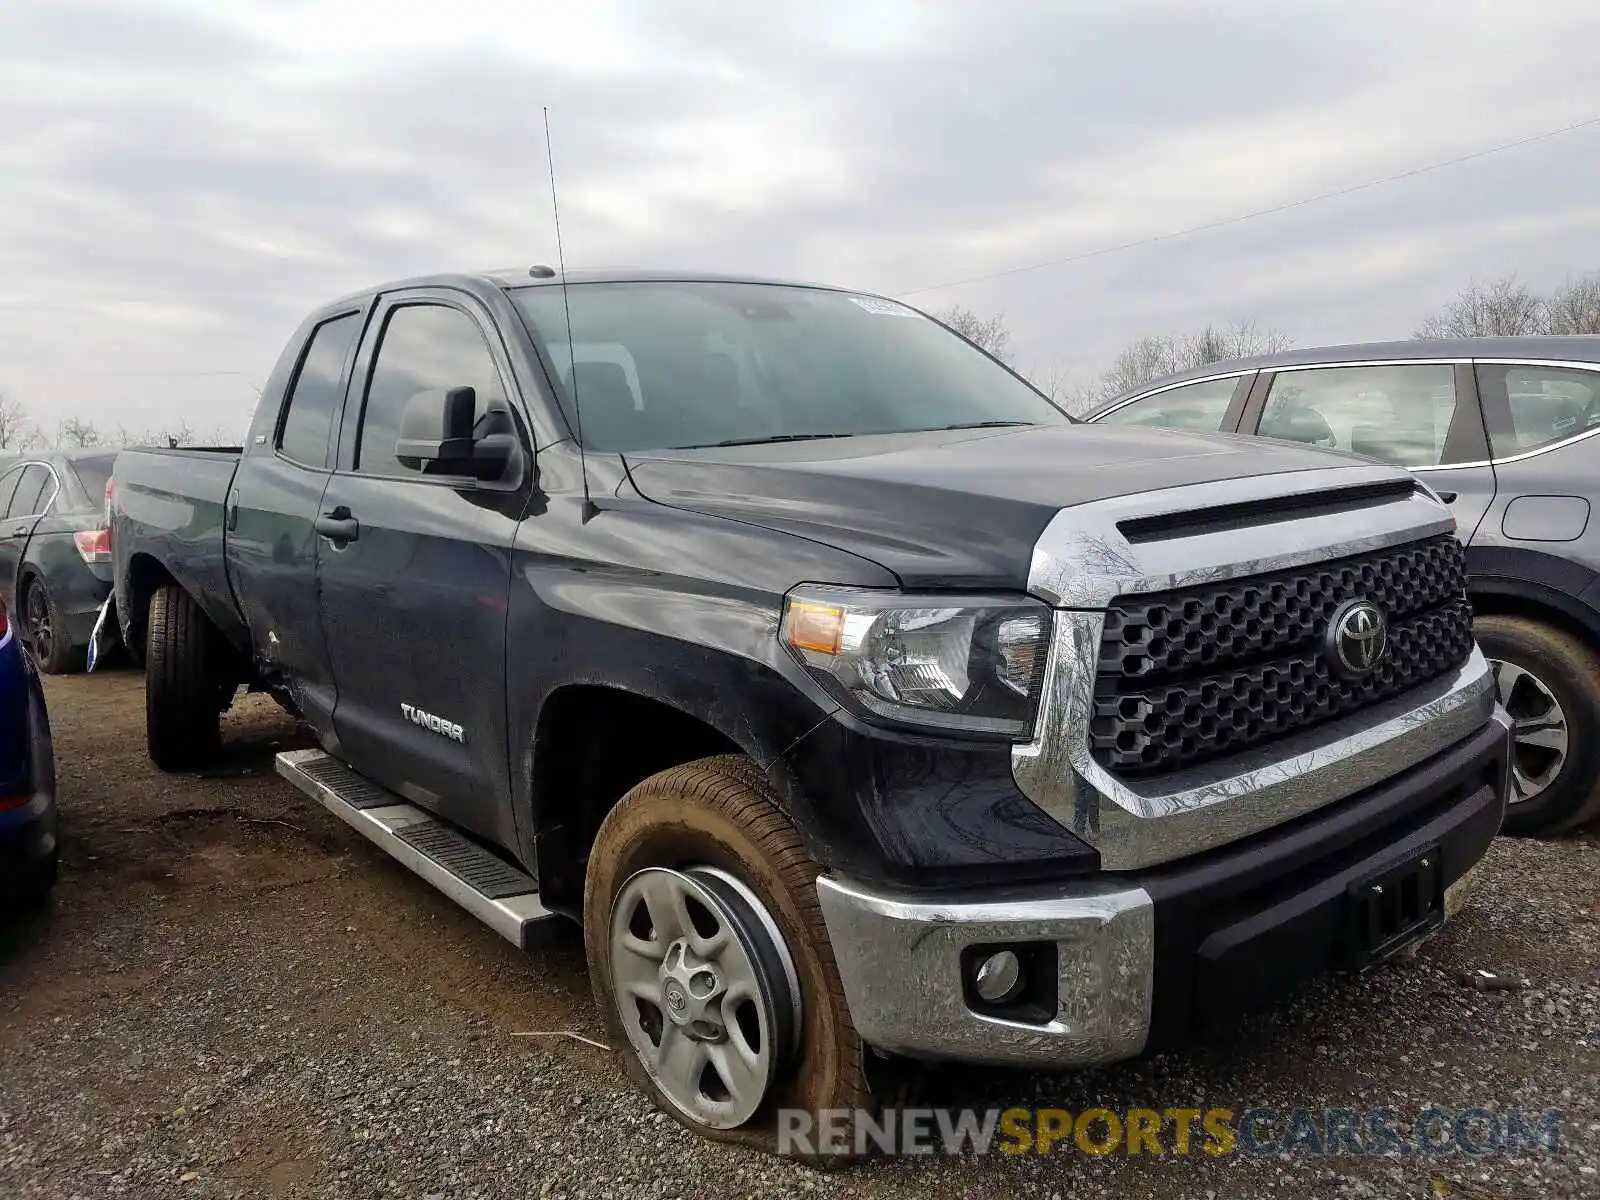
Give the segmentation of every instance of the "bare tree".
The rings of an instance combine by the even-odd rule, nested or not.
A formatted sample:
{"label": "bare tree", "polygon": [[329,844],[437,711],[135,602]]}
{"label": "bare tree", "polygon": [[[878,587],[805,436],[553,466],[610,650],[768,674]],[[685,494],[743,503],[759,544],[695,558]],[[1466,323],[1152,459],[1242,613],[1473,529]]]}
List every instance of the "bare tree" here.
{"label": "bare tree", "polygon": [[197,429],[185,419],[180,419],[174,423],[157,427],[133,428],[122,424],[105,440],[120,447],[139,446],[151,446],[175,448],[184,446],[237,444],[237,435],[220,423],[205,429]]}
{"label": "bare tree", "polygon": [[1549,325],[1547,301],[1511,274],[1484,284],[1472,280],[1443,310],[1424,321],[1413,333],[1418,338],[1440,338],[1529,335],[1547,332]]}
{"label": "bare tree", "polygon": [[1575,279],[1570,279],[1555,289],[1545,302],[1549,332],[1555,334],[1600,334],[1600,271]]}
{"label": "bare tree", "polygon": [[1289,346],[1292,340],[1281,330],[1270,327],[1263,329],[1253,321],[1244,320],[1232,325],[1207,325],[1204,329],[1187,335],[1159,334],[1142,337],[1124,347],[1108,370],[1083,390],[1086,406],[1136,388],[1162,376],[1221,361],[1277,351]]}
{"label": "bare tree", "polygon": [[1215,362],[1271,353],[1287,348],[1292,341],[1284,331],[1270,327],[1261,330],[1254,321],[1244,320],[1230,326],[1215,326],[1208,324],[1203,330],[1186,338],[1181,344],[1179,356],[1184,369],[1208,365]]}
{"label": "bare tree", "polygon": [[92,422],[73,417],[64,419],[57,425],[56,444],[65,448],[81,448],[101,445],[104,440],[102,434]]}
{"label": "bare tree", "polygon": [[1010,331],[1001,315],[984,318],[972,310],[957,305],[934,314],[939,320],[1001,361],[1010,364],[1014,353],[1010,345],[1011,337]]}
{"label": "bare tree", "polygon": [[20,450],[26,448],[33,440],[35,431],[20,401],[4,393],[0,393],[0,452]]}

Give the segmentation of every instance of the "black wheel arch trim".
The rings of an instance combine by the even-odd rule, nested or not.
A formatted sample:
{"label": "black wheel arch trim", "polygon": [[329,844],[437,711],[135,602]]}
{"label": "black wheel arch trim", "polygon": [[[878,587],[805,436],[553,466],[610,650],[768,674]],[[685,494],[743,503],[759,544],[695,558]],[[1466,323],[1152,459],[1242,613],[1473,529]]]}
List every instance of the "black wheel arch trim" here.
{"label": "black wheel arch trim", "polygon": [[1468,549],[1469,594],[1476,608],[1488,607],[1483,601],[1490,601],[1490,611],[1540,609],[1564,619],[1562,623],[1582,634],[1590,642],[1600,647],[1600,575],[1576,563],[1540,551],[1497,547],[1478,550]]}

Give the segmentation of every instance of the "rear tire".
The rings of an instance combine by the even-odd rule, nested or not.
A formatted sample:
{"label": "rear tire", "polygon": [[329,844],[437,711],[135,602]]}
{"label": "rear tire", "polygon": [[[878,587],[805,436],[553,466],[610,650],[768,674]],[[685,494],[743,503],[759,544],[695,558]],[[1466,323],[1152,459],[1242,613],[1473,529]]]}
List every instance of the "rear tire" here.
{"label": "rear tire", "polygon": [[1516,724],[1513,733],[1513,784],[1503,829],[1508,835],[1549,836],[1579,827],[1600,815],[1600,659],[1587,644],[1566,632],[1528,618],[1490,614],[1475,619],[1475,634],[1485,655],[1495,664],[1500,697]]}
{"label": "rear tire", "polygon": [[231,648],[187,592],[173,583],[157,589],[150,602],[145,657],[147,734],[148,754],[157,767],[165,771],[182,771],[212,761],[220,751],[220,716],[232,695]]}
{"label": "rear tire", "polygon": [[[872,1101],[862,1044],[852,1024],[814,885],[820,870],[777,803],[764,775],[748,759],[719,755],[660,772],[634,787],[604,819],[591,852],[585,887],[584,930],[592,987],[610,1039],[632,1081],[669,1115],[696,1133],[773,1152],[779,1151],[776,1110],[870,1109]],[[651,867],[703,880],[706,868],[729,878],[763,909],[777,940],[757,949],[777,947],[790,965],[799,996],[797,1036],[786,1046],[756,1109],[737,1127],[720,1127],[696,1118],[653,1077],[624,1024],[649,1009],[630,999],[628,1012],[618,1000],[613,922],[618,901],[637,894],[629,885]],[[655,1017],[666,1018],[664,1002]],[[647,940],[661,940],[652,928]],[[772,961],[758,952],[751,959]]]}
{"label": "rear tire", "polygon": [[31,575],[24,586],[21,607],[29,644],[39,669],[47,674],[64,674],[83,670],[86,647],[71,646],[65,621],[44,580],[36,575]]}

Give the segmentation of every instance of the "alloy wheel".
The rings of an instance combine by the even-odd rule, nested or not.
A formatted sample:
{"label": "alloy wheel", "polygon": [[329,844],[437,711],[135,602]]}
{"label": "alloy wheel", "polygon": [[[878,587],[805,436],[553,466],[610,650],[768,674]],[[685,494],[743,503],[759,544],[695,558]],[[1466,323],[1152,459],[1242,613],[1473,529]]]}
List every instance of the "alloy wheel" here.
{"label": "alloy wheel", "polygon": [[53,653],[53,628],[51,622],[49,601],[42,585],[35,583],[29,587],[26,601],[25,618],[30,642],[37,660],[48,661]]}
{"label": "alloy wheel", "polygon": [[1491,660],[1495,675],[1499,700],[1513,720],[1511,761],[1512,793],[1509,802],[1514,805],[1527,802],[1547,790],[1558,777],[1568,758],[1569,732],[1566,714],[1551,688],[1526,668],[1504,660]]}

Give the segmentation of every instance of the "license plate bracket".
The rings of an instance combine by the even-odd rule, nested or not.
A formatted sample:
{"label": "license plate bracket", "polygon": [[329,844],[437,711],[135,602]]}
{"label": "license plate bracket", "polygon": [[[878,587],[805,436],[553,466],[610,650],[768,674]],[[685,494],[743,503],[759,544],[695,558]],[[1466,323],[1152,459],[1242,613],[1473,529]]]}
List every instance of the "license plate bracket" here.
{"label": "license plate bracket", "polygon": [[1444,920],[1444,890],[1439,847],[1434,845],[1397,864],[1391,865],[1350,885],[1348,893],[1350,913],[1351,954],[1355,967],[1367,966],[1387,958],[1438,927]]}

